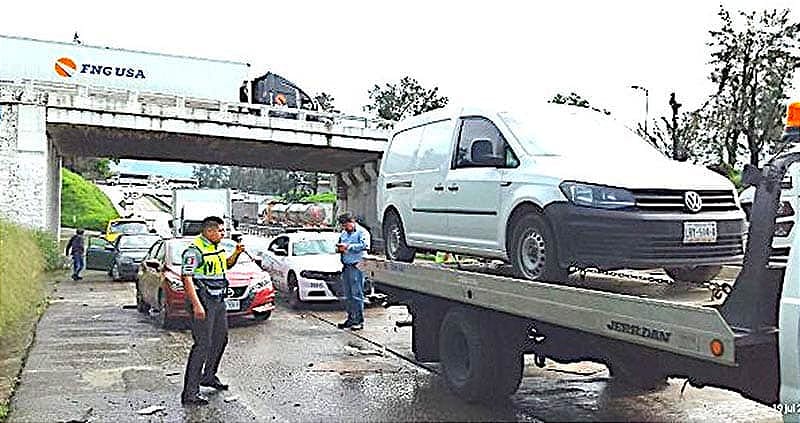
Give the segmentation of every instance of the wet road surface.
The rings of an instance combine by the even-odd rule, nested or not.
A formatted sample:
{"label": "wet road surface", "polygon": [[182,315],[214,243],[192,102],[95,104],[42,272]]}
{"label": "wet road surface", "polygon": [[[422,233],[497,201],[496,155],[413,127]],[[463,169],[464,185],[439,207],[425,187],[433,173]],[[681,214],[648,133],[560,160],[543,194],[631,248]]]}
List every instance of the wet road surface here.
{"label": "wet road surface", "polygon": [[[226,393],[203,389],[213,401],[206,407],[181,407],[179,402],[184,366],[192,338],[188,331],[165,331],[157,328],[154,317],[142,315],[127,306],[135,305],[133,283],[111,283],[101,272],[88,272],[85,281],[60,283],[54,300],[39,324],[37,335],[13,400],[9,421],[393,421],[563,421],[586,420],[713,421],[779,421],[781,416],[770,408],[745,399],[734,393],[713,388],[697,389],[688,386],[681,397],[682,380],[672,379],[664,389],[634,393],[610,379],[605,366],[589,363],[562,365],[549,362],[543,370],[527,364],[521,388],[509,401],[488,406],[464,403],[450,394],[436,374],[436,365],[416,365],[411,354],[411,327],[396,328],[395,322],[409,318],[403,307],[367,309],[365,330],[355,333],[336,329],[333,323],[343,320],[344,313],[334,305],[314,305],[296,312],[281,305],[267,322],[232,321],[229,343],[220,370],[220,378],[233,386]],[[136,412],[151,406],[164,407],[148,416]]]}

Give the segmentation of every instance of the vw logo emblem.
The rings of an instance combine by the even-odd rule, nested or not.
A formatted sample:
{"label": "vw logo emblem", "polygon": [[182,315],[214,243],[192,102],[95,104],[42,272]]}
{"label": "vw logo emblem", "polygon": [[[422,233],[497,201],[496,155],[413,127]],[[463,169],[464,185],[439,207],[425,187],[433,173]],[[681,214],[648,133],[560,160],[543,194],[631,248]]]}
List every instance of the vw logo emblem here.
{"label": "vw logo emblem", "polygon": [[698,193],[694,191],[687,191],[684,196],[684,200],[686,207],[690,212],[695,213],[699,212],[702,208],[702,199]]}
{"label": "vw logo emblem", "polygon": [[232,288],[228,288],[226,293],[227,293],[228,298],[229,297],[233,297],[234,295],[234,290]]}

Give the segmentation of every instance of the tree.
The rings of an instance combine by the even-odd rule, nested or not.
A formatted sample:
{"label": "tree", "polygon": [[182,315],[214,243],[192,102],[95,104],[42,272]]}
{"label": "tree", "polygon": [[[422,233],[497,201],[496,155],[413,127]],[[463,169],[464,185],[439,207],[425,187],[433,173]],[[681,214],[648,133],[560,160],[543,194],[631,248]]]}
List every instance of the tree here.
{"label": "tree", "polygon": [[319,104],[321,111],[332,113],[339,113],[340,111],[336,108],[334,104],[335,98],[331,95],[325,92],[321,92],[313,99]]}
{"label": "tree", "polygon": [[783,128],[782,121],[788,91],[792,90],[792,81],[795,72],[800,66],[800,23],[790,21],[789,10],[765,10],[759,13],[739,11],[737,19],[721,6],[718,13],[721,23],[721,29],[710,31],[711,39],[707,44],[712,48],[711,61],[713,68],[708,78],[716,85],[716,90],[707,103],[707,130],[712,134],[711,141],[719,146],[706,148],[721,153],[720,159],[733,169],[741,155],[749,154],[749,162],[755,166],[779,138]]}
{"label": "tree", "polygon": [[63,160],[62,166],[80,175],[84,178],[90,180],[108,179],[112,174],[110,166],[112,162],[119,164],[119,159],[65,156]]}
{"label": "tree", "polygon": [[592,106],[589,101],[578,94],[572,91],[569,95],[564,95],[559,93],[554,96],[549,102],[549,103],[570,105],[578,107],[588,108],[595,111],[602,113],[606,115],[610,115],[612,113],[606,109],[602,109],[597,107]]}
{"label": "tree", "polygon": [[229,186],[230,174],[230,170],[227,166],[213,165],[200,165],[193,168],[193,178],[198,179],[200,187],[209,188],[224,188]]}
{"label": "tree", "polygon": [[431,89],[423,88],[416,79],[405,76],[397,83],[387,83],[382,87],[376,84],[368,92],[369,98],[372,103],[364,106],[364,111],[377,114],[378,117],[389,121],[398,121],[410,116],[415,116],[428,111],[444,107],[449,101],[448,97],[439,95],[437,86]]}

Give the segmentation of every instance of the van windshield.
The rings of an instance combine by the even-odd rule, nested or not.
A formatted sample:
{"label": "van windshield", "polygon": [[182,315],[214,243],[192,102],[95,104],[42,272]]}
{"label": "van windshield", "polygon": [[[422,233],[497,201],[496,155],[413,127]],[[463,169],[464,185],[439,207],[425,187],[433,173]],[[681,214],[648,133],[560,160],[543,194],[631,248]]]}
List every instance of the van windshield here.
{"label": "van windshield", "polygon": [[503,112],[499,115],[516,137],[533,156],[560,156],[591,159],[604,158],[618,158],[622,156],[631,156],[656,159],[664,157],[661,153],[619,122],[598,112],[567,106],[551,106],[538,111],[525,114]]}

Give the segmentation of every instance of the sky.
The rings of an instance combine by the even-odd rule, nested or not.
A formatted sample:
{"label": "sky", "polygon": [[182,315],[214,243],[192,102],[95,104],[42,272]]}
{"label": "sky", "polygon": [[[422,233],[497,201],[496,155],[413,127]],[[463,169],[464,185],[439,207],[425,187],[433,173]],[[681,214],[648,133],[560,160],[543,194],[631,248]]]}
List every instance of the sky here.
{"label": "sky", "polygon": [[[778,0],[747,1],[743,0],[603,1],[418,1],[334,1],[248,2],[229,0],[222,2],[139,1],[124,3],[101,1],[46,2],[27,0],[0,4],[0,34],[70,42],[75,31],[86,44],[249,62],[255,77],[269,70],[286,77],[311,94],[324,91],[333,95],[340,110],[360,115],[370,87],[412,76],[428,87],[435,86],[455,104],[524,111],[529,103],[545,101],[557,93],[577,92],[597,106],[610,110],[616,118],[631,126],[645,118],[645,94],[630,87],[637,84],[649,90],[650,118],[669,114],[668,95],[675,91],[679,102],[690,108],[701,104],[711,89],[707,77],[709,70],[708,30],[718,27],[717,11],[721,2],[727,9],[789,8],[798,1]],[[791,16],[800,20],[800,9]]]}

